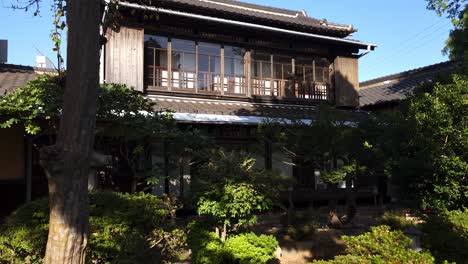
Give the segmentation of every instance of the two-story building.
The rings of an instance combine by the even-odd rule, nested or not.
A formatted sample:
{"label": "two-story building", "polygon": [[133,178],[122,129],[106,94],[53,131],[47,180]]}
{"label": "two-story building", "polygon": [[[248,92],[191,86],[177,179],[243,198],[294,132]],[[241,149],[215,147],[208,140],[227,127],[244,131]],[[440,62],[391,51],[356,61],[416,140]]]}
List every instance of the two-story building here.
{"label": "two-story building", "polygon": [[[351,25],[336,24],[323,19],[311,18],[306,12],[263,6],[231,0],[178,0],[140,1],[128,0],[119,3],[122,19],[119,32],[107,32],[107,42],[102,59],[102,81],[108,83],[123,83],[133,87],[157,102],[158,109],[174,111],[174,118],[182,125],[188,125],[203,129],[215,136],[218,143],[226,146],[246,148],[256,140],[255,127],[265,119],[276,119],[281,120],[298,119],[311,123],[317,117],[317,103],[325,102],[350,113],[359,106],[359,91],[358,61],[360,57],[375,49],[375,45],[362,42],[348,38],[357,30]],[[280,153],[266,153],[258,159],[268,167],[277,169],[286,175],[313,178],[314,170],[305,175]],[[310,187],[317,187],[317,183],[311,180]],[[188,167],[184,173],[190,175]]]}

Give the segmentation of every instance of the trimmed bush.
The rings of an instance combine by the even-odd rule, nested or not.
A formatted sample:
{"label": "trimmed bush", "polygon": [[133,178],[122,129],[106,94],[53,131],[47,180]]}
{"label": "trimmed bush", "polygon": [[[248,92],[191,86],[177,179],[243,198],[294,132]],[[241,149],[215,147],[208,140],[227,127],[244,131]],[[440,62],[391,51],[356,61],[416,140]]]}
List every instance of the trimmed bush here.
{"label": "trimmed bush", "polygon": [[391,231],[389,226],[380,226],[378,227],[373,227],[370,232],[357,236],[343,236],[343,239],[346,243],[346,251],[347,255],[343,256],[338,256],[334,259],[330,261],[316,261],[312,263],[331,264],[358,263],[367,263],[378,264],[382,263],[395,264],[405,263],[418,264],[427,264],[434,263],[434,259],[430,254],[423,252],[418,252],[411,249],[407,248],[412,241],[400,231]]}
{"label": "trimmed bush", "polygon": [[195,264],[207,264],[226,263],[230,263],[231,257],[224,250],[223,244],[214,232],[209,232],[209,225],[205,223],[197,222],[191,222],[188,226],[188,233],[187,242],[189,247],[192,251],[192,262]]}
{"label": "trimmed bush", "polygon": [[226,249],[239,264],[252,264],[265,263],[274,257],[274,253],[278,247],[278,242],[273,236],[269,236],[263,235],[258,236],[253,233],[246,233],[228,238],[224,245]]}
{"label": "trimmed bush", "polygon": [[189,246],[192,250],[192,260],[194,264],[259,264],[264,263],[274,258],[274,254],[278,246],[277,240],[272,236],[262,235],[258,236],[253,233],[246,233],[233,236],[228,238],[224,244],[214,232],[210,232],[205,224],[197,222],[192,222],[188,228],[188,242]]}
{"label": "trimmed bush", "polygon": [[390,227],[394,230],[404,230],[404,229],[409,227],[414,226],[413,222],[408,220],[402,215],[394,213],[388,212],[385,213],[385,214],[378,218],[377,217],[377,221],[382,225],[385,225]]}
{"label": "trimmed bush", "polygon": [[464,211],[454,211],[446,212],[436,215],[431,216],[426,219],[426,223],[422,224],[422,231],[428,235],[423,237],[422,242],[424,247],[429,249],[436,259],[439,264],[446,260],[462,264],[463,263],[467,263],[468,259],[468,210]]}
{"label": "trimmed bush", "polygon": [[[146,237],[168,217],[167,207],[162,201],[153,195],[145,194],[122,194],[110,192],[90,194],[90,230],[88,242],[87,259],[89,263],[157,263],[157,252],[149,247]],[[48,204],[47,199],[41,199],[21,207],[6,219],[5,223],[0,229],[0,263],[41,263],[44,255],[48,232]]]}

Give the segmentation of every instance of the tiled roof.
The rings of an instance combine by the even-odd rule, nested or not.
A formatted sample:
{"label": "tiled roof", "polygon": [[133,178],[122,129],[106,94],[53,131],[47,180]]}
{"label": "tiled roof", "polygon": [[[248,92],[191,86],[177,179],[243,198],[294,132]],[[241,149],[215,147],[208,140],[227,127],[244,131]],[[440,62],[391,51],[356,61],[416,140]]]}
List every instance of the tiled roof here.
{"label": "tiled roof", "polygon": [[[300,120],[315,120],[318,114],[316,106],[282,104],[264,103],[254,103],[242,101],[236,101],[216,100],[169,96],[152,95],[148,96],[156,102],[156,110],[163,111],[169,110],[179,114],[197,114],[201,116],[211,116],[215,115],[220,116],[251,118],[260,122],[264,119],[268,118],[275,119]],[[349,111],[341,110],[338,119],[344,121],[354,120],[363,114]]]}
{"label": "tiled roof", "polygon": [[329,22],[324,19],[317,19],[309,17],[305,11],[298,11],[259,5],[232,0],[161,0],[157,1],[151,0],[127,0],[127,2],[139,3],[143,3],[147,5],[167,8],[175,10],[190,12],[224,18],[232,18],[241,21],[251,22],[252,20],[261,21],[261,24],[270,25],[285,28],[300,28],[305,31],[340,37],[345,37],[356,31],[351,25],[343,25]]}
{"label": "tiled roof", "polygon": [[289,117],[300,118],[304,119],[309,118],[314,118],[316,113],[316,106],[310,106],[282,105],[255,103],[236,101],[211,100],[201,99],[158,96],[160,97],[153,97],[156,101],[158,110],[168,109],[175,112],[186,113],[211,114],[226,115],[249,116],[259,116],[276,118]]}
{"label": "tiled roof", "polygon": [[25,85],[28,82],[35,79],[39,75],[36,72],[35,68],[27,66],[23,66],[7,64],[0,64],[0,96],[5,94]]}
{"label": "tiled roof", "polygon": [[424,82],[431,82],[437,75],[446,73],[451,71],[460,63],[456,61],[450,61],[428,66],[379,78],[360,83],[359,96],[360,94],[360,106],[365,107],[403,100]]}

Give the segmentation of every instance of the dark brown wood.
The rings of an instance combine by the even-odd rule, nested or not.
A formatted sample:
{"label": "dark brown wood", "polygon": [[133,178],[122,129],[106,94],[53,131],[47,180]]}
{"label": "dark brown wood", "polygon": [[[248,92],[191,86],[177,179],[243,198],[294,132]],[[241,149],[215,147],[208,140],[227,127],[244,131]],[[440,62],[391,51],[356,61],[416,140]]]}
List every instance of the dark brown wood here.
{"label": "dark brown wood", "polygon": [[88,233],[88,193],[87,188],[90,158],[93,148],[95,131],[95,124],[99,77],[100,35],[99,30],[101,2],[93,0],[69,0],[67,4],[67,23],[68,27],[67,56],[67,78],[64,96],[64,105],[57,140],[55,145],[41,149],[41,162],[47,174],[49,189],[49,205],[50,209],[49,232],[44,263],[49,264],[84,264]]}
{"label": "dark brown wood", "polygon": [[359,106],[359,96],[358,91],[359,87],[358,66],[358,59],[354,58],[342,57],[337,57],[334,62],[334,68],[335,90],[335,101],[337,106],[342,107],[355,107]]}

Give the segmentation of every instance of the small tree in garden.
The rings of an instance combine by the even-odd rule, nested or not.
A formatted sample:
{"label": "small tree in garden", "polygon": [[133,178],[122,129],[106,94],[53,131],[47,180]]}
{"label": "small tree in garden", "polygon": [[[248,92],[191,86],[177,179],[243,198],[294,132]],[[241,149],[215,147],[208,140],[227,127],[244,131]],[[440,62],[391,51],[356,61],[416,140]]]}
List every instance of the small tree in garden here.
{"label": "small tree in garden", "polygon": [[[151,149],[151,141],[157,139],[172,138],[181,133],[170,113],[165,113],[154,110],[155,103],[138,92],[124,85],[112,84],[101,85],[98,92],[97,121],[95,145],[107,151],[117,150],[118,154],[127,162],[132,171],[132,192],[136,191],[137,184],[145,183],[145,178],[153,176],[146,168],[143,162]],[[7,128],[16,125],[24,125],[26,134],[36,138],[45,135],[56,135],[59,115],[62,108],[62,99],[63,90],[59,83],[64,80],[61,76],[44,75],[30,82],[26,86],[4,96],[0,102],[0,127]]]}
{"label": "small tree in garden", "polygon": [[396,145],[398,154],[394,158],[394,166],[392,166],[392,173],[404,182],[409,192],[416,193],[422,206],[450,210],[468,208],[468,202],[468,114],[468,79],[464,76],[455,75],[452,80],[424,85],[403,107],[399,127],[400,133],[404,135],[400,144]]}
{"label": "small tree in garden", "polygon": [[155,104],[152,100],[145,97],[140,93],[124,85],[114,84],[101,86],[99,95],[97,117],[98,122],[96,143],[117,149],[120,155],[130,167],[132,174],[131,192],[137,191],[137,186],[145,183],[145,179],[152,176],[153,172],[151,166],[144,163],[151,150],[153,140],[157,139],[161,141],[170,136],[179,132],[171,113],[168,113],[154,110]]}
{"label": "small tree in garden", "polygon": [[255,222],[257,213],[264,211],[271,208],[278,193],[282,181],[280,177],[274,173],[263,170],[256,169],[254,165],[256,161],[246,153],[231,152],[227,152],[221,149],[216,149],[211,152],[209,160],[201,167],[199,176],[194,183],[193,189],[194,189],[197,208],[199,214],[210,216],[214,221],[218,231],[222,225],[223,232],[221,236],[223,241],[226,239],[227,229],[236,225]]}

